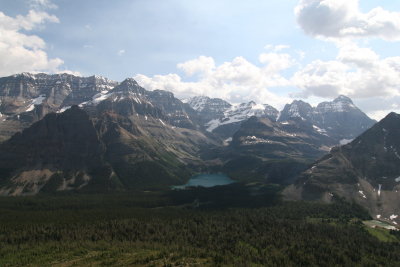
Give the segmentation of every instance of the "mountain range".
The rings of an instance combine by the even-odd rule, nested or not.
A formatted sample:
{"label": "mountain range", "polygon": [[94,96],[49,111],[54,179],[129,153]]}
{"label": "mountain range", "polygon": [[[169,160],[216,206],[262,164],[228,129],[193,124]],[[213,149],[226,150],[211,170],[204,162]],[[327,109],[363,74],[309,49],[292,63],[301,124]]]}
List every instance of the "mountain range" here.
{"label": "mountain range", "polygon": [[346,96],[339,96],[331,102],[322,102],[315,108],[305,102],[296,100],[286,106],[280,112],[268,104],[258,104],[254,102],[232,104],[220,99],[199,96],[184,100],[177,99],[171,92],[160,90],[149,91],[139,86],[135,80],[129,78],[119,83],[99,76],[79,77],[67,74],[54,75],[22,73],[0,79],[0,137],[3,141],[0,145],[0,195],[30,195],[42,192],[55,192],[68,190],[89,191],[136,190],[159,189],[186,182],[195,172],[224,172],[237,181],[250,182],[254,181],[287,184],[293,183],[300,174],[304,175],[311,164],[331,151],[333,147],[350,141],[376,123],[359,109]]}

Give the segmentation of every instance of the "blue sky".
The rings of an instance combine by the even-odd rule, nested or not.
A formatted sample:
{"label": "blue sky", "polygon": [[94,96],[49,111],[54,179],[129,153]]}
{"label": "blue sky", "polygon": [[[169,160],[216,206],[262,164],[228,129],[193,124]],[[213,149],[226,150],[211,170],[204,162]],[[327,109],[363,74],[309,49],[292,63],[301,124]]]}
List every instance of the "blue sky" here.
{"label": "blue sky", "polygon": [[96,74],[120,81],[127,77],[133,77],[147,89],[164,89],[172,91],[180,98],[203,94],[222,98],[235,103],[252,100],[270,104],[279,108],[296,98],[301,98],[314,104],[325,99],[331,99],[340,94],[348,95],[371,116],[379,119],[391,110],[399,111],[400,79],[400,63],[398,59],[400,34],[400,2],[391,0],[251,0],[246,1],[230,0],[197,1],[179,0],[27,0],[0,0],[0,58],[0,77],[24,71],[53,73],[66,71],[85,76]]}

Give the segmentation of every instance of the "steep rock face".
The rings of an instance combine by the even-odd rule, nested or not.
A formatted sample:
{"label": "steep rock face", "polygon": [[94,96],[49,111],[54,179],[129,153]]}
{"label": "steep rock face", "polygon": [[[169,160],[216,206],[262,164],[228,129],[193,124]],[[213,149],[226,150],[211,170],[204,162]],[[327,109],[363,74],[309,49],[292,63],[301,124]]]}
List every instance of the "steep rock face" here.
{"label": "steep rock face", "polygon": [[398,193],[400,189],[400,157],[399,153],[400,147],[400,115],[391,113],[381,121],[365,132],[350,143],[346,145],[332,149],[331,153],[317,161],[311,168],[304,173],[295,185],[290,187],[285,191],[288,198],[301,199],[312,199],[329,201],[334,194],[344,197],[351,201],[355,201],[365,207],[377,218],[384,219],[400,223],[396,215],[400,215],[400,194]]}
{"label": "steep rock face", "polygon": [[173,93],[167,91],[161,90],[155,90],[147,93],[149,101],[162,110],[164,114],[166,114],[168,118],[168,122],[176,127],[192,129],[197,129],[199,126],[196,120],[198,120],[196,112],[189,106],[184,104],[183,102],[178,99],[174,97]]}
{"label": "steep rock face", "polygon": [[199,115],[203,124],[215,119],[223,118],[225,112],[233,106],[229,103],[219,98],[211,98],[204,96],[195,96],[197,97],[190,98],[187,102],[188,105],[198,112]]}
{"label": "steep rock face", "polygon": [[31,125],[34,122],[42,118],[49,112],[55,112],[61,109],[90,100],[95,94],[109,90],[118,84],[118,83],[99,76],[83,77],[79,77],[67,74],[55,74],[55,75],[23,73],[7,77],[0,78],[0,112],[2,116],[0,120],[0,139],[6,139],[16,132]]}
{"label": "steep rock face", "polygon": [[4,114],[15,114],[30,111],[35,105],[39,105],[44,102],[56,108],[74,105],[90,100],[96,94],[102,91],[111,89],[118,83],[98,76],[84,77],[79,77],[67,74],[54,74],[56,75],[22,73],[21,74],[0,78],[0,94],[1,102],[0,111]]}
{"label": "steep rock face", "polygon": [[300,118],[313,124],[320,133],[325,134],[336,140],[337,143],[350,141],[372,126],[375,122],[353,104],[352,100],[345,96],[339,96],[331,102],[323,102],[314,108],[306,102],[294,100],[291,104],[287,104],[281,113],[278,121],[283,122],[296,118]]}

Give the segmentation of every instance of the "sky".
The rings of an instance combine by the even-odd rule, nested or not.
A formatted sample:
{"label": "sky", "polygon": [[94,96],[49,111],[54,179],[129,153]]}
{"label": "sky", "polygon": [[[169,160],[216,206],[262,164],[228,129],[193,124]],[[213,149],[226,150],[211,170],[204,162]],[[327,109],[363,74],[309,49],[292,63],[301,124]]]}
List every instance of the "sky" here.
{"label": "sky", "polygon": [[160,89],[171,91],[180,98],[202,95],[221,98],[233,103],[252,101],[271,105],[279,109],[296,99],[301,99],[315,105],[320,102],[331,100],[339,95],[346,95],[353,99],[354,103],[373,118],[379,120],[391,111],[400,112],[400,1],[386,0],[230,0],[67,0],[0,0],[0,77],[23,72],[68,73],[83,76],[100,75],[118,81],[132,76],[140,85],[149,90]]}

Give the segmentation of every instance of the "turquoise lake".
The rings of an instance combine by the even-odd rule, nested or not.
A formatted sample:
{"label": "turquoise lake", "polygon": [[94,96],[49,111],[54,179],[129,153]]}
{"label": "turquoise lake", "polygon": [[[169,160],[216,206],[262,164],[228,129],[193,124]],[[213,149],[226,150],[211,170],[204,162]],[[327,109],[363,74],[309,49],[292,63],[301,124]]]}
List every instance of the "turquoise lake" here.
{"label": "turquoise lake", "polygon": [[196,186],[205,187],[211,187],[221,185],[227,185],[235,182],[234,180],[230,179],[227,175],[223,174],[200,174],[190,178],[190,179],[186,184],[172,187],[174,189],[184,189],[190,187],[198,187]]}

